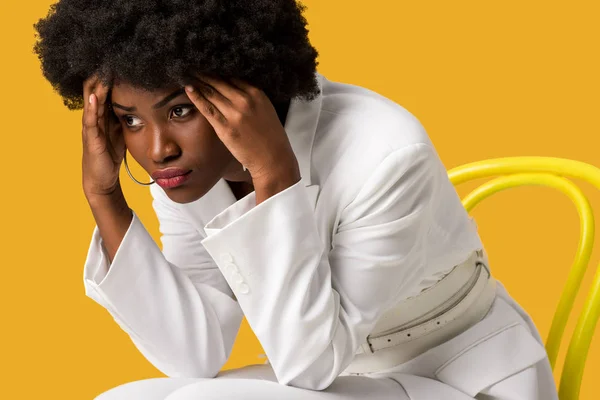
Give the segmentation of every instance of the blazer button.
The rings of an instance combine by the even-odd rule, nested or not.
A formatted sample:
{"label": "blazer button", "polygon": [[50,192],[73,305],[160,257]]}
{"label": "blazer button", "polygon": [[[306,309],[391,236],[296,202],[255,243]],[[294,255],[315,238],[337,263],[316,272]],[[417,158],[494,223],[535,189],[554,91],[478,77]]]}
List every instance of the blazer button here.
{"label": "blazer button", "polygon": [[226,271],[230,274],[237,273],[238,271],[238,270],[235,264],[231,263],[228,263],[225,267]]}
{"label": "blazer button", "polygon": [[233,261],[233,257],[232,256],[230,253],[223,253],[221,256],[221,261],[224,263],[229,263]]}
{"label": "blazer button", "polygon": [[233,278],[236,284],[243,284],[244,282],[244,281],[241,275],[237,272],[233,272],[232,274],[232,278]]}
{"label": "blazer button", "polygon": [[249,292],[249,286],[246,284],[245,283],[241,283],[238,287],[239,292],[243,294],[248,294]]}

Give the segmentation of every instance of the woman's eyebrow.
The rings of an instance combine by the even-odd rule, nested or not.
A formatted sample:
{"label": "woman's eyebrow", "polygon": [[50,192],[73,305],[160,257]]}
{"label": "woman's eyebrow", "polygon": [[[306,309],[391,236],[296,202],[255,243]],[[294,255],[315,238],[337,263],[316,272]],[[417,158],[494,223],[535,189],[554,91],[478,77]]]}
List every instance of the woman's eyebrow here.
{"label": "woman's eyebrow", "polygon": [[[185,88],[181,88],[167,96],[162,100],[152,106],[153,109],[157,109],[162,107],[168,103],[173,99],[177,97],[185,92]],[[137,110],[136,107],[130,107],[124,106],[114,102],[112,102],[112,107],[115,108],[119,108],[125,111],[132,112]]]}

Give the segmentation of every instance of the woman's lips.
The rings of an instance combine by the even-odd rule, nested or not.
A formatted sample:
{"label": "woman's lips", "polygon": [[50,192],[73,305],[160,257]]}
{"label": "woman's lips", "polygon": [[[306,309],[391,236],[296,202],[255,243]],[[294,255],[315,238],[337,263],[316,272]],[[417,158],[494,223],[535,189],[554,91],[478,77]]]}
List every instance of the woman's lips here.
{"label": "woman's lips", "polygon": [[166,189],[167,188],[172,188],[177,187],[181,185],[188,180],[192,171],[188,171],[188,172],[182,175],[177,176],[169,178],[159,178],[155,179],[155,182],[161,187]]}

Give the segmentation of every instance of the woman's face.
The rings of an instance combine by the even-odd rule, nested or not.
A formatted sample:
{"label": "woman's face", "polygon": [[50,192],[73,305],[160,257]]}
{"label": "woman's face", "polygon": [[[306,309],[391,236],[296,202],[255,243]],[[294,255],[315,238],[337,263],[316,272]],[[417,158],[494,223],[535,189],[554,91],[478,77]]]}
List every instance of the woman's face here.
{"label": "woman's face", "polygon": [[215,133],[211,125],[196,108],[182,88],[172,87],[148,92],[123,83],[112,87],[111,101],[113,110],[122,125],[124,138],[127,149],[133,158],[150,174],[157,171],[173,167],[191,171],[184,182],[178,186],[164,189],[169,198],[178,203],[187,203],[197,200],[207,192],[223,177],[229,177],[233,180],[243,180],[242,166],[232,155]]}

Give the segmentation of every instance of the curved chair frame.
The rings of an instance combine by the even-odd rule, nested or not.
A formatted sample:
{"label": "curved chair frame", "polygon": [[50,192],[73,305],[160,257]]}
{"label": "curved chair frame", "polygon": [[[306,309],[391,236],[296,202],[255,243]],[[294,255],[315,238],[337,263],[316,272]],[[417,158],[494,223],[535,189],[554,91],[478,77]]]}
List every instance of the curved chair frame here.
{"label": "curved chair frame", "polygon": [[[514,187],[526,185],[548,186],[559,190],[569,197],[575,204],[581,221],[580,230],[581,235],[576,256],[558,305],[552,324],[546,345],[551,365],[554,368],[563,333],[590,259],[594,238],[594,217],[589,201],[577,186],[562,176],[569,176],[589,182],[600,190],[600,169],[586,163],[566,159],[547,157],[511,157],[479,161],[454,168],[448,172],[451,181],[455,186],[471,180],[501,176],[480,186],[463,199],[464,206],[469,212],[481,201],[495,193]],[[600,264],[596,272],[568,348],[559,385],[559,396],[561,400],[578,400],[585,364],[597,322],[600,315]]]}

